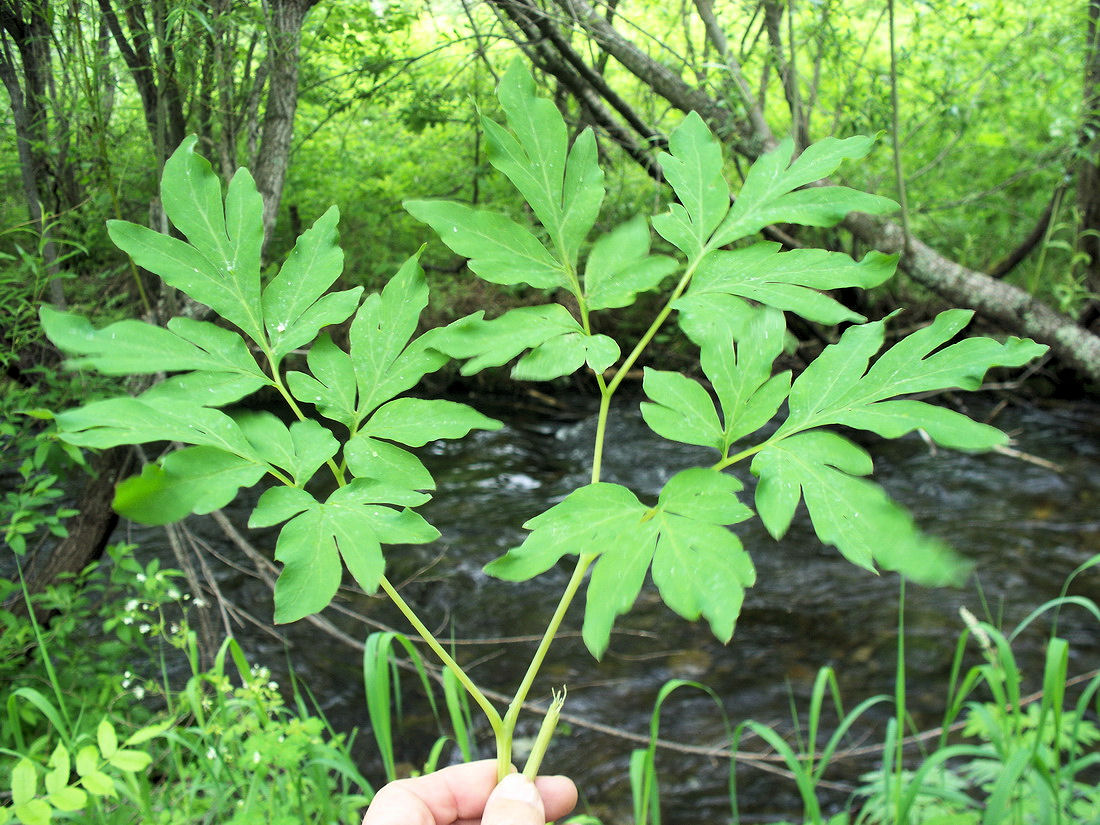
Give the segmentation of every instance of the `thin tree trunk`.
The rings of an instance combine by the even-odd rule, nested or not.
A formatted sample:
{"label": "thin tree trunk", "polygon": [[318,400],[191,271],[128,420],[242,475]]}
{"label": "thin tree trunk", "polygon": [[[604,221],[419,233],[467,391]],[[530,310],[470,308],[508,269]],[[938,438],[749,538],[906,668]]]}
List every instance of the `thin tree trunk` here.
{"label": "thin tree trunk", "polygon": [[268,7],[270,38],[268,45],[268,96],[258,156],[253,169],[253,174],[264,204],[263,220],[265,249],[274,231],[289,159],[298,94],[298,61],[302,26],[306,15],[319,0],[270,0]]}
{"label": "thin tree trunk", "polygon": [[[52,167],[46,154],[51,146],[47,97],[51,71],[49,11],[48,0],[26,3],[17,0],[4,0],[0,5],[0,79],[6,88],[15,129],[21,181],[31,226],[40,239],[40,249],[49,283],[50,299],[57,307],[64,308],[66,304],[62,281],[59,277],[58,254],[47,215],[58,210],[62,203],[45,204],[43,194],[49,190],[47,178]],[[12,48],[13,44],[18,51],[18,62]]]}

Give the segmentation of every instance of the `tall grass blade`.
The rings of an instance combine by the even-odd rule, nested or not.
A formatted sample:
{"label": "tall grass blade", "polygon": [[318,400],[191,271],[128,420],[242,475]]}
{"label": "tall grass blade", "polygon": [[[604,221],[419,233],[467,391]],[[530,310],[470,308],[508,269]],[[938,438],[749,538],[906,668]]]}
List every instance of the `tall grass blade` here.
{"label": "tall grass blade", "polygon": [[391,704],[395,696],[400,697],[400,679],[393,653],[394,643],[401,646],[416,670],[434,714],[438,720],[438,713],[430,681],[418,651],[405,634],[389,631],[372,633],[366,640],[363,657],[363,674],[367,705],[373,733],[388,781],[397,779]]}

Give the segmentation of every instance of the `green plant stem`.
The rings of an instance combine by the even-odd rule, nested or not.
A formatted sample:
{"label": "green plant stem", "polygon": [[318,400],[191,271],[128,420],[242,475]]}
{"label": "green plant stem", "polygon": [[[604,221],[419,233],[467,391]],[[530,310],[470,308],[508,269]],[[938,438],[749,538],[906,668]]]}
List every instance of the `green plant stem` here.
{"label": "green plant stem", "polygon": [[[280,393],[300,422],[310,420],[303,412],[285,386],[280,377],[277,364],[270,353],[266,353],[271,368],[273,385]],[[347,484],[342,468],[330,457],[326,462],[333,474],[338,486],[343,487]]]}
{"label": "green plant stem", "polygon": [[379,580],[381,588],[402,613],[429,647],[458,680],[483,711],[499,742],[502,729],[502,721],[499,713],[461,667],[447,652],[411,607],[402,597],[385,575]]}
{"label": "green plant stem", "polygon": [[557,607],[549,622],[520,685],[517,689],[503,720],[503,731],[497,737],[498,776],[501,779],[511,771],[511,760],[512,738],[519,714],[549,648],[558,631],[566,613],[581,584],[588,569],[596,558],[598,554],[588,553],[579,556],[571,577],[564,590]]}
{"label": "green plant stem", "polygon": [[894,756],[895,768],[895,813],[897,822],[903,822],[902,798],[903,784],[902,780],[904,737],[906,709],[905,634],[905,579],[903,575],[900,580],[900,586],[898,612],[898,641],[895,686],[895,697],[896,747]]}
{"label": "green plant stem", "polygon": [[610,400],[628,373],[672,311],[672,304],[682,295],[695,271],[706,254],[704,249],[689,263],[679,281],[662,308],[626,358],[617,369],[610,382],[605,385],[602,376],[596,376],[601,390],[601,401],[597,422],[591,483],[599,481],[602,464],[602,457]]}
{"label": "green plant stem", "polygon": [[[503,778],[511,769],[512,738],[519,714],[550,646],[589,568],[598,554],[588,553],[579,556],[577,563],[524,676],[504,717],[502,730],[497,737],[498,777]],[[662,308],[616,372],[609,383],[605,385],[601,376],[597,376],[601,391],[601,401],[597,421],[591,479],[591,484],[600,481],[607,420],[612,396],[671,312],[673,303],[683,294],[698,266],[706,254],[706,250],[702,250],[690,262]],[[540,729],[539,738],[553,734]],[[582,309],[582,314],[587,327],[587,312]],[[549,721],[549,715],[543,724],[545,728]]]}
{"label": "green plant stem", "polygon": [[601,394],[601,400],[597,420],[591,477],[591,483],[595,484],[600,480],[602,467],[602,455],[610,404],[612,393],[605,388]]}
{"label": "green plant stem", "polygon": [[694,273],[706,254],[706,249],[697,255],[688,265],[676,286],[663,306],[640,339],[616,372],[608,386],[607,391],[608,397],[614,393],[672,311],[672,304],[681,296],[688,285]]}

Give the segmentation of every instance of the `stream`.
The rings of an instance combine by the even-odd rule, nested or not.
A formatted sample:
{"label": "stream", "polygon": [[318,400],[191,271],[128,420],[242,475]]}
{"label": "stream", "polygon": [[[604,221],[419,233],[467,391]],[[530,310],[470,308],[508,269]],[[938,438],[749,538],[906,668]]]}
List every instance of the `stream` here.
{"label": "stream", "polygon": [[[646,736],[657,691],[671,678],[696,680],[714,689],[733,725],[751,717],[789,735],[793,732],[792,706],[804,716],[818,668],[834,667],[847,710],[871,695],[893,693],[899,579],[858,569],[816,540],[802,509],[785,540],[774,542],[756,519],[734,526],[757,567],[758,583],[749,591],[731,644],[717,643],[703,623],[688,623],[665,608],[648,583],[633,611],[619,620],[603,662],[594,662],[579,639],[583,597],[573,605],[531,696],[542,703],[553,687],[568,684],[567,715],[628,734]],[[867,442],[876,463],[876,478],[925,530],[948,541],[976,564],[976,572],[961,589],[928,589],[908,584],[905,604],[908,700],[919,726],[938,726],[956,641],[962,628],[959,606],[1010,629],[1033,608],[1058,594],[1067,575],[1100,550],[1100,407],[1083,402],[1045,407],[966,395],[964,411],[1011,434],[1014,448],[1054,467],[1003,454],[968,455],[933,448],[918,437]],[[440,638],[455,637],[457,655],[481,686],[509,693],[523,673],[535,643],[499,641],[541,632],[572,567],[565,561],[533,581],[517,584],[494,581],[480,571],[484,564],[523,540],[522,523],[586,482],[595,424],[591,399],[559,399],[572,414],[536,419],[503,403],[471,402],[507,424],[502,430],[427,445],[420,453],[439,484],[434,498],[419,510],[443,535],[435,545],[390,550],[388,573]],[[608,825],[630,822],[629,755],[638,743],[576,723],[565,725],[548,752],[543,772],[564,772],[578,780],[584,806]],[[307,683],[338,731],[357,726],[365,773],[374,781],[381,775],[372,758],[359,657],[302,621],[288,629],[296,674]],[[643,500],[653,500],[668,477],[687,466],[713,463],[713,451],[665,442],[648,431],[633,402],[615,408],[609,427],[603,479],[630,486]],[[671,824],[729,822],[728,759],[663,751],[658,753],[663,821]],[[665,702],[660,736],[691,746],[727,746],[719,708],[700,690],[684,689]],[[745,823],[800,816],[801,806],[793,781],[747,765],[737,770],[740,808]],[[399,759],[421,764],[436,734],[416,680],[409,676]],[[1100,667],[1100,629],[1084,610],[1064,611],[1058,632],[1071,643],[1070,675]],[[270,616],[270,594],[254,581],[234,572],[221,583],[231,597],[261,616]],[[1049,621],[1039,621],[1017,641],[1018,658],[1033,673],[1040,667]],[[849,744],[881,745],[888,706],[885,702],[864,716]],[[406,622],[382,599],[361,597],[348,605],[380,622],[407,632]],[[248,639],[249,655],[276,670],[285,661],[280,645],[261,633]],[[825,777],[849,786],[882,757],[840,761]],[[1070,592],[1100,599],[1100,573],[1095,567],[1078,578]],[[329,611],[331,620],[358,639],[365,633],[362,624]],[[492,738],[484,723],[478,729],[481,756],[491,756]],[[273,546],[273,533],[254,532],[250,537],[261,549]],[[538,719],[527,713],[518,736],[533,735]],[[825,803],[839,806],[849,793],[840,786]],[[751,492],[753,480],[746,466],[733,469]],[[746,735],[740,749],[761,750],[763,743]],[[228,512],[239,525],[247,518],[243,509]],[[147,546],[158,539],[152,531],[138,540]]]}

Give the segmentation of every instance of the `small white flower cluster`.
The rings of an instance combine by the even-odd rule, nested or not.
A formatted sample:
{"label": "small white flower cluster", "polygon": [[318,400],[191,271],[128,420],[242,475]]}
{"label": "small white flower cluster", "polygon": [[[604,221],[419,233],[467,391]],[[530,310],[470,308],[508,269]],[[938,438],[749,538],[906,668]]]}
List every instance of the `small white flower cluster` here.
{"label": "small white flower cluster", "polygon": [[279,686],[277,682],[270,679],[271,675],[270,671],[267,667],[256,665],[252,665],[250,669],[250,675],[249,686],[254,689],[262,686],[271,691],[277,691]]}
{"label": "small white flower cluster", "polygon": [[136,700],[141,701],[145,698],[147,690],[144,684],[139,682],[135,683],[137,678],[130,670],[125,670],[122,677],[121,686],[124,690],[131,690]]}

